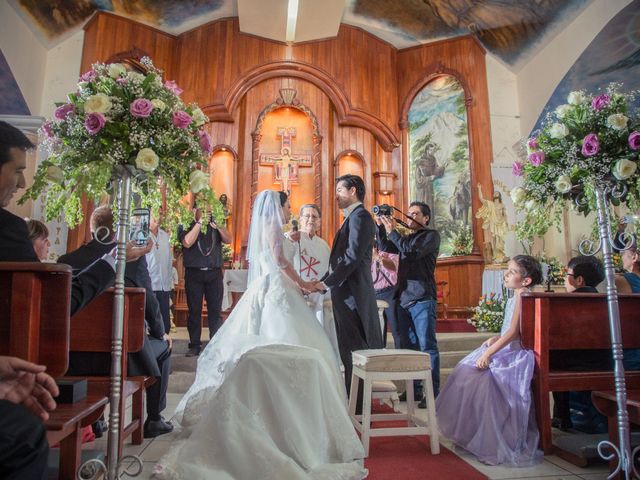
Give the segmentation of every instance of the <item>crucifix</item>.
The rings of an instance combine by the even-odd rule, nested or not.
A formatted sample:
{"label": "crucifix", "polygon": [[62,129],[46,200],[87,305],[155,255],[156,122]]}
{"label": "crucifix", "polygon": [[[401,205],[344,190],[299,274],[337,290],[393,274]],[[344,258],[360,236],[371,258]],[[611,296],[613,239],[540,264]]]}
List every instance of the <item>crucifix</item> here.
{"label": "crucifix", "polygon": [[260,154],[260,165],[274,166],[274,183],[280,183],[283,191],[290,193],[290,184],[298,182],[298,167],[311,167],[311,155],[307,154],[302,154],[293,156],[291,150],[292,144],[292,140],[296,135],[296,131],[295,127],[278,127],[276,136],[281,137],[281,144],[280,155],[268,154]]}

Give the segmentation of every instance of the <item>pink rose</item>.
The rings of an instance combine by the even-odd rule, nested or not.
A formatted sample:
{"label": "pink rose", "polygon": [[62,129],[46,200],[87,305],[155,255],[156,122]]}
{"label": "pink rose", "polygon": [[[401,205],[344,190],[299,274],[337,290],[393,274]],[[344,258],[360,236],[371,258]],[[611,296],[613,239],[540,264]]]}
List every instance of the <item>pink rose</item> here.
{"label": "pink rose", "polygon": [[52,129],[51,122],[45,122],[42,126],[42,132],[46,137],[50,139],[55,137],[55,136]]}
{"label": "pink rose", "polygon": [[599,111],[606,107],[610,102],[611,98],[609,95],[605,94],[601,94],[596,97],[592,100],[592,108],[597,111]]}
{"label": "pink rose", "polygon": [[80,76],[80,81],[85,82],[90,82],[96,79],[96,74],[93,70],[89,70]]}
{"label": "pink rose", "polygon": [[528,139],[527,145],[530,150],[537,150],[539,147],[536,136]]}
{"label": "pink rose", "polygon": [[629,135],[628,140],[629,147],[633,150],[639,150],[640,148],[640,132],[636,131],[634,131]]}
{"label": "pink rose", "polygon": [[212,149],[211,140],[210,136],[209,135],[206,131],[202,130],[201,129],[198,133],[200,146],[204,153],[210,154]]}
{"label": "pink rose", "polygon": [[55,119],[60,121],[65,120],[68,115],[74,112],[75,112],[75,106],[72,104],[68,103],[60,106],[55,109],[54,113],[54,117]]}
{"label": "pink rose", "polygon": [[543,151],[536,151],[529,154],[528,158],[532,165],[536,166],[540,166],[544,161],[545,159],[545,155]]}
{"label": "pink rose", "polygon": [[84,124],[85,128],[89,134],[94,135],[98,133],[104,126],[106,122],[104,115],[100,113],[92,113],[86,116]]}
{"label": "pink rose", "polygon": [[523,164],[520,162],[514,162],[512,166],[512,171],[513,175],[518,176],[522,176],[523,174]]}
{"label": "pink rose", "polygon": [[596,155],[599,151],[599,141],[597,135],[592,133],[586,136],[583,141],[583,145],[581,151],[584,156],[592,156]]}
{"label": "pink rose", "polygon": [[143,98],[138,98],[133,101],[130,106],[130,112],[132,116],[139,118],[146,118],[150,116],[154,108],[152,103],[148,100]]}
{"label": "pink rose", "polygon": [[190,115],[183,111],[175,111],[172,116],[172,121],[175,126],[182,129],[186,129],[192,122],[192,119]]}
{"label": "pink rose", "polygon": [[176,81],[170,80],[166,80],[163,86],[173,93],[178,96],[183,92],[183,89],[179,88],[175,82]]}
{"label": "pink rose", "polygon": [[116,83],[118,83],[120,85],[126,85],[128,83],[128,79],[125,77],[120,77],[116,79]]}

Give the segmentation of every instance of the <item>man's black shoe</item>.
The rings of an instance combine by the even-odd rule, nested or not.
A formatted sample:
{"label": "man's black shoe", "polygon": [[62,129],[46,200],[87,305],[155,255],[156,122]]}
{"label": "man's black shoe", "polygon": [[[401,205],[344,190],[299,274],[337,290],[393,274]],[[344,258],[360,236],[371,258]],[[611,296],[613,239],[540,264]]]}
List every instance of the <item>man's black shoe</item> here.
{"label": "man's black shoe", "polygon": [[108,426],[106,421],[102,419],[99,419],[99,420],[93,423],[92,426],[92,430],[96,438],[100,438],[102,437],[104,432],[108,431]]}
{"label": "man's black shoe", "polygon": [[421,398],[423,399],[418,403],[418,408],[421,409],[426,409],[427,407],[426,400],[426,396],[425,398]]}
{"label": "man's black shoe", "polygon": [[[407,394],[405,390],[399,397],[399,401],[406,402],[407,398]],[[420,401],[423,397],[421,393],[416,393],[414,390],[414,401]]]}
{"label": "man's black shoe", "polygon": [[192,347],[190,348],[189,348],[185,356],[188,357],[190,357],[199,356],[199,355],[201,351],[201,347]]}
{"label": "man's black shoe", "polygon": [[173,425],[169,422],[165,421],[161,416],[161,420],[151,420],[147,419],[144,424],[144,438],[151,438],[168,433],[173,432]]}

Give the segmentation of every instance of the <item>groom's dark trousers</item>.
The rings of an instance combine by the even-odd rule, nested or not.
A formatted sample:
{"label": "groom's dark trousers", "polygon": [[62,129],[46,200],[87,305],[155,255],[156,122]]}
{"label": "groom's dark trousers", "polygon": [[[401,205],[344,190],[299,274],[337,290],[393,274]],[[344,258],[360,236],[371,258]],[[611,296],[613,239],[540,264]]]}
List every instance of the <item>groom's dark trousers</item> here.
{"label": "groom's dark trousers", "polygon": [[[363,206],[359,204],[345,220],[335,236],[329,262],[332,271],[324,280],[325,285],[330,288],[340,357],[345,368],[345,383],[348,395],[350,391],[352,369],[352,360],[351,353],[356,350],[382,348],[383,342],[371,272],[372,251],[376,229],[374,221],[369,213]],[[359,388],[358,403],[358,412],[362,409],[362,388]]]}

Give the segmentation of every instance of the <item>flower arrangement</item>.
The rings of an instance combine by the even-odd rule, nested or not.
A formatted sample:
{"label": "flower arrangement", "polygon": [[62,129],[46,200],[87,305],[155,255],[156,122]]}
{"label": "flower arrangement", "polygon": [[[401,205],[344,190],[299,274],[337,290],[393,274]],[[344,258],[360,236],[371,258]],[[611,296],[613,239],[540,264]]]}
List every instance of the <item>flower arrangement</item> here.
{"label": "flower arrangement", "polygon": [[514,162],[512,170],[514,175],[524,177],[523,186],[512,189],[511,196],[517,208],[526,214],[515,231],[521,240],[532,240],[534,236],[543,235],[551,225],[559,226],[562,212],[565,207],[565,200],[572,200],[574,208],[585,215],[596,209],[595,186],[609,184],[626,193],[612,202],[622,203],[632,210],[637,210],[640,205],[640,173],[638,169],[640,149],[640,116],[635,108],[636,92],[620,93],[620,84],[610,84],[604,93],[589,95],[582,91],[570,92],[566,104],[561,105],[547,115],[540,130],[535,132],[527,142],[528,158],[527,162]]}
{"label": "flower arrangement", "polygon": [[174,214],[166,216],[171,231],[178,221],[189,222],[194,216],[182,199],[190,191],[202,196],[212,208],[217,201],[210,188],[208,174],[198,169],[198,165],[205,165],[212,148],[211,139],[203,127],[208,119],[196,104],[185,105],[180,98],[181,90],[173,81],[163,80],[161,71],[154,66],[150,59],[145,57],[141,61],[146,73],[129,71],[121,64],[94,64],[90,70],[81,76],[75,92],[68,95],[68,101],[56,108],[53,119],[44,123],[40,132],[49,155],[38,168],[33,185],[23,196],[22,201],[45,194],[45,215],[48,221],[63,214],[70,227],[77,225],[82,219],[81,199],[83,195],[97,200],[104,194],[113,192],[114,180],[121,176],[124,168],[131,174],[133,190],[139,198],[142,206],[150,207],[157,213],[164,195],[167,209]]}
{"label": "flower arrangement", "polygon": [[543,270],[545,274],[543,283],[553,285],[563,285],[566,273],[566,268],[557,257],[550,257],[543,255],[536,256],[537,260],[543,265]]}
{"label": "flower arrangement", "polygon": [[504,317],[504,312],[506,304],[506,292],[503,291],[501,294],[491,293],[487,296],[481,296],[478,305],[473,308],[473,316],[467,321],[479,331],[499,332],[502,326]]}
{"label": "flower arrangement", "polygon": [[451,253],[452,256],[463,256],[471,254],[473,247],[473,237],[471,231],[469,227],[465,227],[459,231],[452,236],[452,245],[453,249]]}

